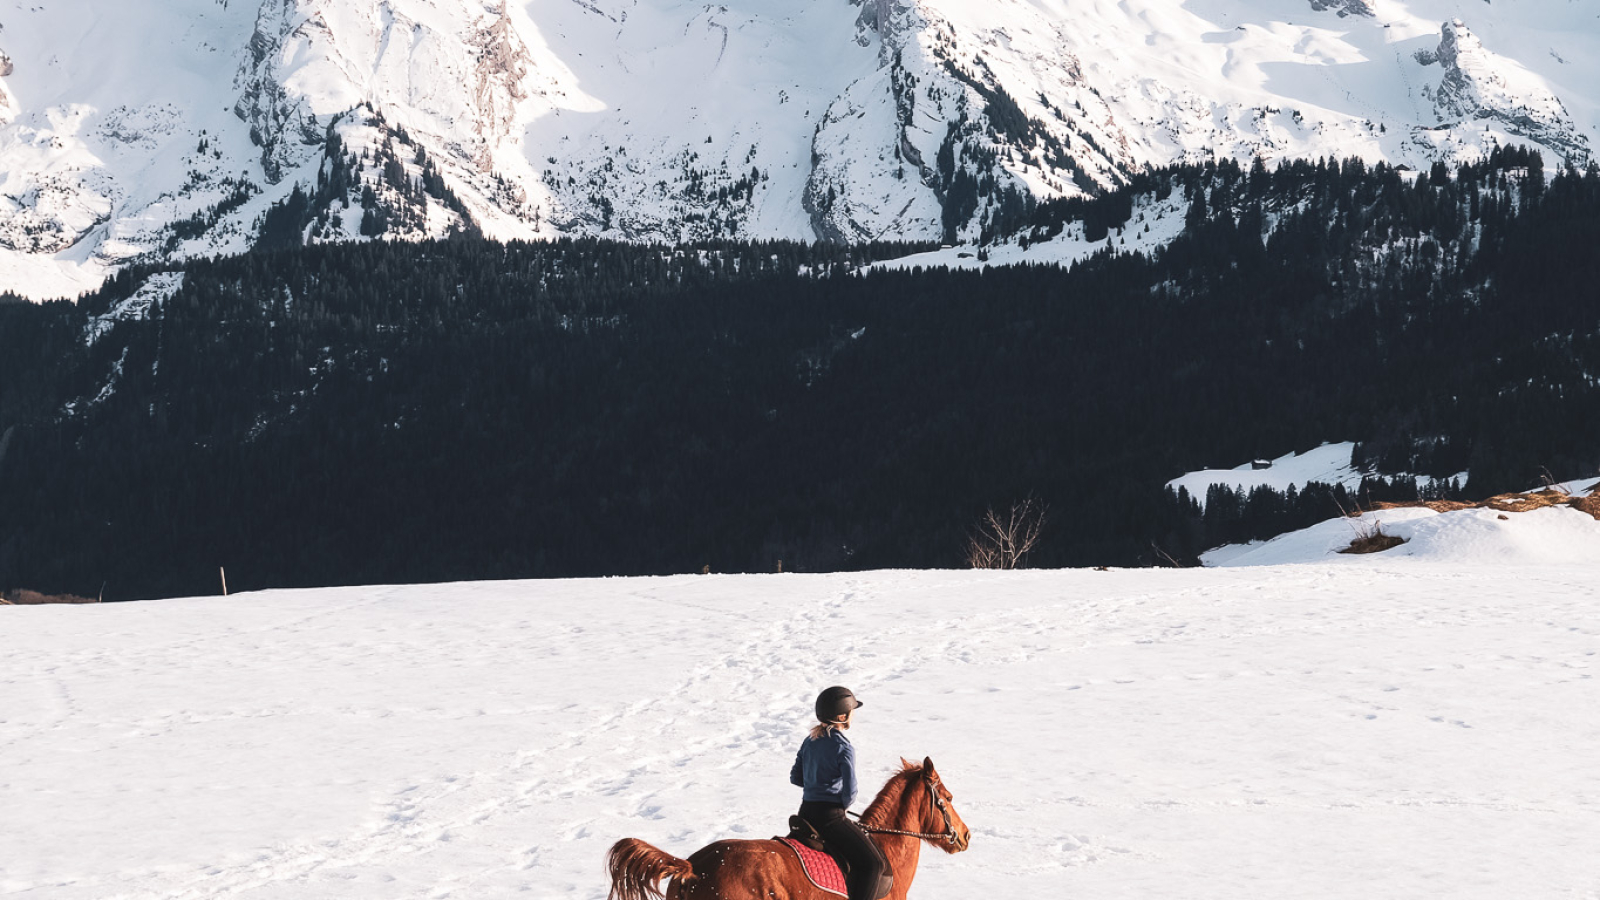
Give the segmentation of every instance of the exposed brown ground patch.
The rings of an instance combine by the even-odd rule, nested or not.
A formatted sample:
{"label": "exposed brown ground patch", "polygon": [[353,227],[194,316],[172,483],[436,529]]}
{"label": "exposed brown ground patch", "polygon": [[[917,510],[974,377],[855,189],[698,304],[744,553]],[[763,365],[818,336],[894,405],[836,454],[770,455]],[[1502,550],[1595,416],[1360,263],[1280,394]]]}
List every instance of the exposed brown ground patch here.
{"label": "exposed brown ground patch", "polygon": [[1600,520],[1600,493],[1584,497],[1576,497],[1561,491],[1548,488],[1530,493],[1510,493],[1498,495],[1476,503],[1448,501],[1382,502],[1374,504],[1374,509],[1413,508],[1425,508],[1438,512],[1446,512],[1464,509],[1483,508],[1505,513],[1520,513],[1548,507],[1568,506]]}
{"label": "exposed brown ground patch", "polygon": [[1569,505],[1573,508],[1589,514],[1597,520],[1600,520],[1600,492],[1572,500]]}
{"label": "exposed brown ground patch", "polygon": [[61,595],[48,595],[28,590],[8,590],[0,594],[0,603],[7,605],[77,604],[97,603],[97,599],[65,594]]}

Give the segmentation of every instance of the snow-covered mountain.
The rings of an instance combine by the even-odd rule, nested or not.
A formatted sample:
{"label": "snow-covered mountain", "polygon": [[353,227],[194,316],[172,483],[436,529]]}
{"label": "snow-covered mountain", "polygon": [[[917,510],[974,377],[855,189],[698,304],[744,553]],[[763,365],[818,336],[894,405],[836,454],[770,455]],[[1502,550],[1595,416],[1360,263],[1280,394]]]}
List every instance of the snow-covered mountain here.
{"label": "snow-covered mountain", "polygon": [[465,230],[508,239],[578,234],[672,242],[713,237],[980,240],[1039,200],[1107,190],[1148,166],[1210,158],[1352,156],[1414,165],[1472,157],[1494,143],[1537,143],[1553,162],[1588,163],[1600,120],[1600,9],[1574,0],[832,0],[778,4],[746,0],[709,4],[651,0],[78,0],[0,0],[0,288],[36,297],[78,293],[126,262],[241,251],[256,241],[435,236]]}

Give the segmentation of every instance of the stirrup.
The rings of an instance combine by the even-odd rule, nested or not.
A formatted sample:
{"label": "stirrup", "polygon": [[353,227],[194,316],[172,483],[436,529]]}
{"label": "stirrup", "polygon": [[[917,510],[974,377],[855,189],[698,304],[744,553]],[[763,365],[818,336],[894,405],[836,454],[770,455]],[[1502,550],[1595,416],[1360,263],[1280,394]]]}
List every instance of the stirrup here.
{"label": "stirrup", "polygon": [[789,837],[819,852],[826,852],[820,835],[811,823],[799,815],[791,815],[788,820],[789,828]]}

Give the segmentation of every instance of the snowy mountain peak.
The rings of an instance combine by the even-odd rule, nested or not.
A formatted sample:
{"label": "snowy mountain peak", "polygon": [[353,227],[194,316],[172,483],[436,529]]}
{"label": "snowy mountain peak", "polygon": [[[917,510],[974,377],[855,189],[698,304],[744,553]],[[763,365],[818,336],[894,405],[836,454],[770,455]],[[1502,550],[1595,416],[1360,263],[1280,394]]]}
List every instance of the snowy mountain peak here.
{"label": "snowy mountain peak", "polygon": [[1039,201],[1108,191],[1149,166],[1223,158],[1359,157],[1415,165],[1470,159],[1508,141],[1537,143],[1551,162],[1589,160],[1600,112],[1600,23],[1575,5],[1555,0],[1509,0],[1464,13],[1455,0],[1312,0],[1294,10],[1261,0],[1176,5],[1150,0],[1088,5],[1048,0],[857,0],[777,8],[751,0],[689,5],[650,0],[549,3],[471,0],[129,0],[111,7],[85,0],[0,1],[0,289],[38,297],[79,293],[122,264],[246,250],[270,223],[276,239],[330,240],[435,235],[468,228],[500,239],[582,235],[669,242],[721,238],[936,239],[969,244],[1002,232]]}

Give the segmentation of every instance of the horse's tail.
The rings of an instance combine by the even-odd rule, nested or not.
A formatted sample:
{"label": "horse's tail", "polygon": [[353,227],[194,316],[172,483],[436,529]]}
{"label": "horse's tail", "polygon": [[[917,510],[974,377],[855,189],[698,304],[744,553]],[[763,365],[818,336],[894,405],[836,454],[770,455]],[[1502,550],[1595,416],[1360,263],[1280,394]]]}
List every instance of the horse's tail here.
{"label": "horse's tail", "polygon": [[665,896],[659,886],[659,881],[669,878],[687,880],[694,878],[693,867],[688,861],[672,856],[639,839],[626,838],[617,842],[607,854],[607,865],[612,884],[607,900],[664,900]]}

